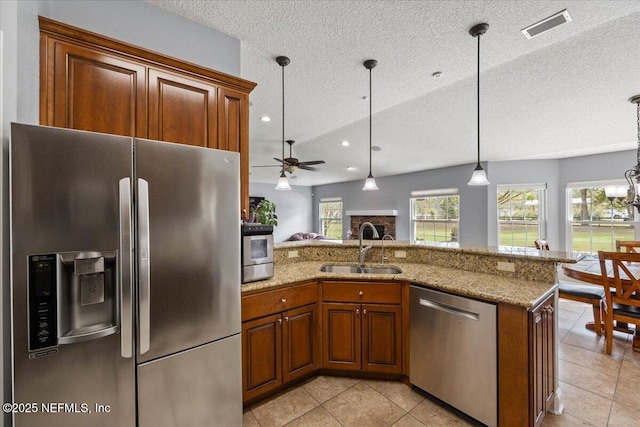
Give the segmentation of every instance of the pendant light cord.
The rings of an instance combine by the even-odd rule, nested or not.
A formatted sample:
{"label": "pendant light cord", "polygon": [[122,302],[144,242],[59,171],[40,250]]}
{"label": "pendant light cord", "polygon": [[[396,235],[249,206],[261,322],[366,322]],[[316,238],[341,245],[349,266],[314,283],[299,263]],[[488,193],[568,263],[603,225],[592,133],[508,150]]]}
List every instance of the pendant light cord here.
{"label": "pendant light cord", "polygon": [[637,133],[638,143],[637,160],[637,164],[640,165],[640,100],[638,100],[637,105]]}
{"label": "pendant light cord", "polygon": [[285,132],[284,128],[285,124],[285,89],[284,84],[285,86],[284,73],[284,66],[285,65],[281,66],[282,70],[282,160],[282,175],[284,175],[285,167],[285,153],[284,149],[285,137]]}
{"label": "pendant light cord", "polygon": [[369,98],[370,104],[369,137],[369,144],[370,148],[369,151],[370,165],[369,172],[369,176],[372,176],[372,68],[369,69],[370,73],[370,79]]}
{"label": "pendant light cord", "polygon": [[477,155],[478,159],[477,161],[477,165],[480,165],[480,40],[481,36],[479,33],[477,37],[478,41],[478,48],[477,71],[477,133],[478,137],[477,150]]}

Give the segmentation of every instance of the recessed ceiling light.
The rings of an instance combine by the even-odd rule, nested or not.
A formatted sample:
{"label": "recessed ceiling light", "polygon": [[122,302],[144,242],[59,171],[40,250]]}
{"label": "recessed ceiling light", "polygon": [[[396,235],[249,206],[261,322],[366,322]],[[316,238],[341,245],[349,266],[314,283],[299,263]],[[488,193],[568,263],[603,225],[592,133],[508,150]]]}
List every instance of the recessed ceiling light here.
{"label": "recessed ceiling light", "polygon": [[374,151],[378,152],[382,150],[382,148],[378,146],[373,146],[372,145],[371,150]]}
{"label": "recessed ceiling light", "polygon": [[345,140],[342,140],[340,144],[345,147],[349,146],[350,144],[349,145],[349,141]]}
{"label": "recessed ceiling light", "polygon": [[365,96],[367,95],[363,96],[362,97],[363,100],[368,100],[369,98],[369,96]]}
{"label": "recessed ceiling light", "polygon": [[351,171],[357,169],[353,166],[347,166],[346,169]]}
{"label": "recessed ceiling light", "polygon": [[528,40],[539,35],[556,27],[572,20],[567,10],[565,9],[553,15],[534,24],[523,29],[522,32]]}
{"label": "recessed ceiling light", "polygon": [[261,116],[260,119],[261,121],[266,122],[270,122],[271,120],[271,118],[267,116]]}
{"label": "recessed ceiling light", "polygon": [[434,72],[432,75],[432,77],[437,79],[441,77],[442,77],[443,73],[439,71],[438,72]]}

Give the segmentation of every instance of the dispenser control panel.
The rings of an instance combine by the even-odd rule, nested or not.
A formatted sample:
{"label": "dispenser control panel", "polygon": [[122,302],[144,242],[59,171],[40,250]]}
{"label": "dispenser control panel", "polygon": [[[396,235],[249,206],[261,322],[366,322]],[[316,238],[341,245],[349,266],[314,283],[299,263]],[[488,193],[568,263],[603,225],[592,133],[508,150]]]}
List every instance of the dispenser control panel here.
{"label": "dispenser control panel", "polygon": [[29,256],[29,284],[28,288],[29,320],[29,352],[57,345],[57,301],[56,297],[57,259],[56,253],[45,255],[35,255]]}

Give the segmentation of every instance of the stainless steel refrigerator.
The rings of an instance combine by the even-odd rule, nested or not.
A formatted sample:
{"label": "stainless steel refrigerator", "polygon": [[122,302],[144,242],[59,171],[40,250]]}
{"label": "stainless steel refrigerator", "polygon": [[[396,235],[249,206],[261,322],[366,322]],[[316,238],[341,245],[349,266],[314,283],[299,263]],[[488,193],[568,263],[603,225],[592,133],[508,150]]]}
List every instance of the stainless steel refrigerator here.
{"label": "stainless steel refrigerator", "polygon": [[239,157],[236,153],[112,135],[12,123],[10,156],[11,180],[11,254],[14,426],[56,426],[238,426],[242,424],[240,282]]}

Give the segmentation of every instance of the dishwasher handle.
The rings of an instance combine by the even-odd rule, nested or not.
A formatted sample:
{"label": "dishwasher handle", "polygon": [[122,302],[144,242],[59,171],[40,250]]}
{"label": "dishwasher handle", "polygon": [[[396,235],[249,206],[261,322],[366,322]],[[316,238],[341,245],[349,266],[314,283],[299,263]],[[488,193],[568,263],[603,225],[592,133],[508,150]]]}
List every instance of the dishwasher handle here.
{"label": "dishwasher handle", "polygon": [[472,320],[479,321],[479,314],[456,307],[448,305],[434,301],[421,298],[419,300],[421,306],[423,306],[431,308],[451,314],[467,318]]}

